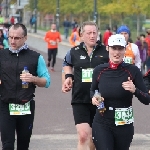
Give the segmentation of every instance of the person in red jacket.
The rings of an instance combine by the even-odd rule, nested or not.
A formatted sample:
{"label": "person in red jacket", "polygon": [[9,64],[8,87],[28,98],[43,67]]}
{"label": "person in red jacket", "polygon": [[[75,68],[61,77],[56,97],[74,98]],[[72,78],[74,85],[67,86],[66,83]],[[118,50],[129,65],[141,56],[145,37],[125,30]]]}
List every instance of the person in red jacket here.
{"label": "person in red jacket", "polygon": [[61,42],[61,37],[60,33],[56,30],[56,25],[54,22],[51,26],[51,30],[46,33],[45,38],[46,43],[47,41],[48,47],[48,61],[47,66],[50,67],[51,58],[53,55],[53,60],[51,66],[51,71],[54,71],[54,66],[56,62],[56,57],[58,49],[58,42]]}
{"label": "person in red jacket", "polygon": [[103,36],[103,43],[106,47],[108,44],[108,40],[109,38],[112,34],[110,27],[108,27],[105,32]]}
{"label": "person in red jacket", "polygon": [[12,16],[10,20],[12,26],[14,24],[15,20],[16,19]]}

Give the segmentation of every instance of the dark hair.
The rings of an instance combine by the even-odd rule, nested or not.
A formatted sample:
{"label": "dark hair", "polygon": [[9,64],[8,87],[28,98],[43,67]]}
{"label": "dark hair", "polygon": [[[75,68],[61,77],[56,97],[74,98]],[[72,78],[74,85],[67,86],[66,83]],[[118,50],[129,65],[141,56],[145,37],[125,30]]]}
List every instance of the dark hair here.
{"label": "dark hair", "polygon": [[145,34],[140,34],[140,37],[144,37],[145,39]]}
{"label": "dark hair", "polygon": [[24,33],[23,32],[24,36],[27,36],[27,29],[24,24],[18,23],[15,24],[11,26],[10,26],[9,30],[10,28],[17,29],[20,27],[21,27]]}
{"label": "dark hair", "polygon": [[81,28],[80,26],[78,31],[79,37],[81,37]]}
{"label": "dark hair", "polygon": [[1,38],[5,39],[4,38],[4,34],[2,29],[0,29],[1,34],[2,32]]}

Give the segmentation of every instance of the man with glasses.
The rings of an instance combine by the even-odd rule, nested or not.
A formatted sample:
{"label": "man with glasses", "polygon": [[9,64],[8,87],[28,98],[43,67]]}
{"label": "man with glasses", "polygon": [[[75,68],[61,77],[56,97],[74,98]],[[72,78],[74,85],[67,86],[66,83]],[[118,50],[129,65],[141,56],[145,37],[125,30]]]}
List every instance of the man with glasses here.
{"label": "man with glasses", "polygon": [[[0,69],[1,89],[0,93],[1,97],[0,106],[1,104],[1,132],[2,150],[14,150],[15,134],[15,130],[17,137],[17,150],[28,150],[30,141],[30,138],[32,134],[33,123],[34,117],[35,103],[34,99],[35,95],[34,96],[36,86],[48,88],[50,84],[50,76],[46,66],[46,64],[42,56],[38,53],[29,49],[28,45],[25,43],[27,39],[27,31],[26,27],[22,24],[17,23],[13,25],[9,28],[9,50],[0,50]],[[28,68],[29,73],[23,74],[21,73],[24,67]],[[28,88],[22,88],[22,82],[28,82]]]}

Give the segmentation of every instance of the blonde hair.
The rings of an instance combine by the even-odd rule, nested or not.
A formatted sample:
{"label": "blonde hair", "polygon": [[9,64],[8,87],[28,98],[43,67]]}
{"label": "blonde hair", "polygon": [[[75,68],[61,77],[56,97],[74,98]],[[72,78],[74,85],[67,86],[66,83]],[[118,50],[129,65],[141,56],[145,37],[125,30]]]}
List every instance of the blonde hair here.
{"label": "blonde hair", "polygon": [[84,27],[88,25],[95,26],[98,32],[98,27],[96,23],[92,21],[85,21],[87,22],[83,22],[81,26],[81,32],[80,30],[81,34],[84,32]]}

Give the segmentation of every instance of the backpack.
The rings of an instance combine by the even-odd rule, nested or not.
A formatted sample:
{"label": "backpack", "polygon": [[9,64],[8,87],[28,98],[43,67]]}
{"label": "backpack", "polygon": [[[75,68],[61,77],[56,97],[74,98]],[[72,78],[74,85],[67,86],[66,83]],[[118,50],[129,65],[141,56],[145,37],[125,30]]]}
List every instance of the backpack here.
{"label": "backpack", "polygon": [[34,24],[35,24],[36,21],[36,17],[34,15],[31,20],[31,23]]}
{"label": "backpack", "polygon": [[148,56],[150,56],[150,36],[147,36],[145,39],[146,44],[147,42],[148,48]]}

